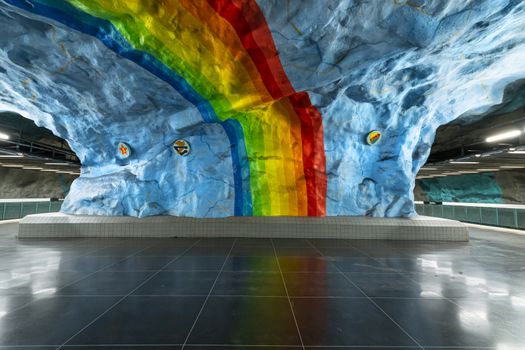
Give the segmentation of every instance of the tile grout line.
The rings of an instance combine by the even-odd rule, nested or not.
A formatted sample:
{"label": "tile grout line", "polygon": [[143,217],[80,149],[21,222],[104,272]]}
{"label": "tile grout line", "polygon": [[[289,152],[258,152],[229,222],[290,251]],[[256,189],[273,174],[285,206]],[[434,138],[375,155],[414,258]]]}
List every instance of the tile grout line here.
{"label": "tile grout line", "polygon": [[[64,295],[56,294],[61,290],[79,282],[87,278],[88,278],[96,273],[103,271],[107,267],[113,266],[149,248],[149,246],[145,248],[137,251],[112,264],[103,267],[84,276],[64,285],[56,290],[53,294],[53,296],[58,297],[64,296],[71,297],[71,295]],[[10,311],[9,310],[9,314],[19,310],[26,307],[35,302],[42,299],[34,299]],[[70,271],[76,273],[81,271]],[[17,295],[25,295],[23,294],[14,294]],[[79,255],[82,257],[87,255]],[[103,249],[105,248],[100,248]]]}
{"label": "tile grout line", "polygon": [[209,292],[204,301],[191,327],[189,331],[181,348],[181,350],[185,350],[184,349],[196,325],[198,320],[204,309],[218,280],[230,256],[237,241],[237,238],[235,238],[229,251],[225,258],[220,270],[219,270],[217,275],[211,287]]}
{"label": "tile grout line", "polygon": [[[130,347],[139,349],[145,347],[149,347],[153,346],[158,347],[165,347],[182,346],[182,344],[174,343],[156,344],[152,343],[144,344],[107,344],[85,345],[69,345],[69,347],[83,348],[86,347],[92,348],[101,347],[113,347],[117,348],[122,347]],[[301,347],[298,345],[278,345],[256,344],[203,344],[193,343],[187,345],[191,346],[204,347],[202,346],[211,347],[258,347],[263,348],[270,347],[289,348],[296,349]],[[354,348],[379,349],[377,348],[386,349],[415,349],[419,347],[415,346],[365,346],[367,345],[355,346],[312,345],[308,348],[317,348],[350,349]],[[491,347],[455,347],[447,346],[443,347],[435,346],[425,348],[430,350],[435,349],[454,349],[477,350],[483,349],[484,350],[494,350],[497,348]],[[10,349],[15,348],[27,348],[27,345],[18,345],[10,346],[0,345],[0,349],[6,348]],[[59,345],[29,345],[32,347],[41,348],[39,347],[46,348]]]}
{"label": "tile grout line", "polygon": [[[339,271],[339,272],[343,277],[343,278],[349,282],[363,294],[370,302],[386,316],[401,330],[421,349],[425,348],[416,340],[400,325],[389,315],[371,298],[356,284],[341,271],[339,267],[335,264],[332,265]],[[324,254],[307,239],[306,241],[324,257]],[[353,247],[349,247],[352,248],[353,250]]]}
{"label": "tile grout line", "polygon": [[301,344],[302,349],[304,350],[305,346],[303,340],[298,324],[293,307],[288,291],[283,273],[280,264],[279,260],[273,240],[274,239],[270,239],[277,263],[281,277],[284,287],[286,295],[289,305],[296,327]]}
{"label": "tile grout line", "polygon": [[[427,298],[423,299],[430,300],[445,300],[459,308],[467,312],[468,312],[465,308],[461,306],[453,300],[445,296],[441,293],[438,293],[439,297]],[[386,267],[381,261],[374,257],[373,257],[360,249],[354,247],[347,241],[345,241],[351,248],[363,254],[369,258]],[[409,276],[414,273],[412,273],[401,271],[396,269],[398,275],[400,275],[414,283],[419,284],[421,283]],[[479,318],[478,316],[469,312],[474,317]],[[423,274],[425,273],[417,271],[418,274]],[[424,349],[430,349],[432,348],[426,347]],[[415,299],[420,299],[419,297]]]}
{"label": "tile grout line", "polygon": [[[61,345],[55,350],[58,350],[63,347],[70,341],[75,337],[82,332],[107,313],[118,305],[125,299],[162,271],[164,268],[181,257],[198,243],[202,240],[200,239],[195,242],[185,250],[172,259],[157,271],[147,278],[136,287],[127,294],[118,300],[112,305],[90,322],[70,337]],[[142,249],[138,252],[144,251]],[[144,249],[148,249],[149,247]]]}

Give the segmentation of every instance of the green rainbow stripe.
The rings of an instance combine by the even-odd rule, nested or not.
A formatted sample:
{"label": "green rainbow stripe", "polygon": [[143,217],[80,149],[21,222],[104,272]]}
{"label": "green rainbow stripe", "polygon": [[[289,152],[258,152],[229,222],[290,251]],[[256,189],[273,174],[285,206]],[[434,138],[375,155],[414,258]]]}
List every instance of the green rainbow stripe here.
{"label": "green rainbow stripe", "polygon": [[[236,215],[301,215],[321,216],[326,214],[326,176],[322,121],[321,115],[311,103],[305,92],[295,92],[281,65],[272,37],[262,13],[254,0],[170,0],[156,1],[134,0],[109,1],[103,0],[68,0],[62,3],[54,1],[32,1],[35,6],[29,8],[20,0],[7,0],[12,4],[52,18],[101,39],[106,45],[152,71],[152,67],[176,80],[173,85],[191,102],[198,107],[206,121],[222,123],[230,138],[236,178]],[[49,9],[60,11],[60,16],[53,14]]]}

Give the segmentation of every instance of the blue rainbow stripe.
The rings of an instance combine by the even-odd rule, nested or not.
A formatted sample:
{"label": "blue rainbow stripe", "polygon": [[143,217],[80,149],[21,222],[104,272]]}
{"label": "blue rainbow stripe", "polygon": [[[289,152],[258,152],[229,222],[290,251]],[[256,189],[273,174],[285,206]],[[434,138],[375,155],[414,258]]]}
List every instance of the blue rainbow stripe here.
{"label": "blue rainbow stripe", "polygon": [[5,2],[29,12],[49,18],[81,32],[97,38],[107,47],[121,56],[139,65],[154,75],[171,85],[182,96],[196,107],[206,123],[219,123],[227,134],[231,148],[235,194],[234,216],[252,216],[252,199],[250,187],[250,172],[244,136],[241,124],[237,120],[229,119],[221,122],[209,102],[194,90],[190,84],[183,78],[164,65],[153,56],[145,52],[133,49],[111,23],[82,12],[65,2],[61,1],[53,1],[51,5],[47,1],[25,0],[5,0]]}

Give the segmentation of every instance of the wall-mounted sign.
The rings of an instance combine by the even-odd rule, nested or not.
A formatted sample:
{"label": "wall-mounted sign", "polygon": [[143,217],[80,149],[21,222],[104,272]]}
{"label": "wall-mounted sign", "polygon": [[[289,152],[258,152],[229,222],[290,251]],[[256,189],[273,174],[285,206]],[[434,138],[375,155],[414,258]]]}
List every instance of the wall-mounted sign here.
{"label": "wall-mounted sign", "polygon": [[123,142],[119,142],[117,146],[117,154],[118,158],[122,159],[126,159],[130,157],[131,155],[131,148],[127,144]]}
{"label": "wall-mounted sign", "polygon": [[181,139],[174,141],[173,146],[174,150],[181,156],[186,156],[190,153],[191,149],[190,143],[185,140]]}
{"label": "wall-mounted sign", "polygon": [[370,145],[372,145],[380,141],[380,140],[382,136],[381,132],[374,130],[375,131],[371,131],[367,136],[367,143]]}

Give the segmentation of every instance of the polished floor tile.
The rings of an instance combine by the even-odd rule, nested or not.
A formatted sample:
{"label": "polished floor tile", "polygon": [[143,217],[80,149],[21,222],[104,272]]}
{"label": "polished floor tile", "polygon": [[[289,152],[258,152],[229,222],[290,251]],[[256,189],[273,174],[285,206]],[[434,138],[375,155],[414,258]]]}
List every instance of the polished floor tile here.
{"label": "polished floor tile", "polygon": [[302,298],[298,299],[294,298],[292,303],[304,344],[308,346],[393,346],[412,346],[417,344],[370,301],[365,299],[329,298]]}
{"label": "polished floor tile", "polygon": [[318,250],[308,246],[306,247],[305,247],[304,247],[282,246],[284,247],[276,247],[275,251],[278,256],[320,256],[322,255]]}
{"label": "polished floor tile", "polygon": [[284,257],[279,257],[278,259],[281,271],[283,272],[302,272],[321,273],[338,272],[338,269],[332,264],[331,260],[323,257],[317,256],[310,257],[298,256],[286,256]]}
{"label": "polished floor tile", "polygon": [[[136,345],[127,345],[121,346],[123,345],[114,346],[116,345],[108,346],[92,345],[94,346],[65,346],[60,348],[60,350],[120,350],[181,350],[183,346],[179,345],[156,345],[152,346]],[[40,348],[36,349],[31,350],[39,350]],[[4,350],[1,347],[0,350]],[[12,350],[17,350],[17,348]]]}
{"label": "polished floor tile", "polygon": [[490,335],[500,343],[507,344],[509,348],[521,346],[525,349],[525,295],[521,297],[511,296],[508,298],[502,296],[482,299],[454,299],[453,302],[459,306],[462,312],[474,315],[478,317],[479,321],[477,326],[485,333]]}
{"label": "polished floor tile", "polygon": [[210,297],[191,334],[189,340],[189,344],[214,344],[279,345],[301,345],[300,340],[287,298],[247,297]]}
{"label": "polished floor tile", "polygon": [[439,293],[439,289],[435,288],[428,289],[423,287],[411,279],[401,274],[369,273],[345,273],[349,280],[370,297],[442,297]]}
{"label": "polished floor tile", "polygon": [[164,267],[169,263],[175,259],[173,256],[132,256],[118,263],[105,268],[105,271],[157,271]]}
{"label": "polished floor tile", "polygon": [[56,294],[65,295],[125,295],[131,292],[153,274],[153,272],[139,271],[99,271],[77,282],[60,289]]}
{"label": "polished floor tile", "polygon": [[286,293],[280,272],[239,272],[223,271],[220,275],[214,288],[211,294],[220,295],[242,295],[265,296],[285,296]]}
{"label": "polished floor tile", "polygon": [[258,256],[267,257],[275,257],[275,251],[272,245],[269,246],[265,245],[261,247],[257,246],[242,246],[235,244],[231,252],[231,256],[248,257],[254,257]]}
{"label": "polished floor tile", "polygon": [[178,246],[167,245],[163,246],[153,246],[139,251],[134,254],[140,256],[168,256],[173,258],[181,254],[187,250],[190,246]]}
{"label": "polished floor tile", "polygon": [[35,300],[40,296],[37,295],[2,295],[0,298],[0,318],[9,313]]}
{"label": "polished floor tile", "polygon": [[224,271],[243,271],[241,272],[254,271],[279,272],[279,265],[277,260],[273,254],[270,256],[230,256],[227,260],[223,268]]}
{"label": "polished floor tile", "polygon": [[126,257],[120,256],[83,256],[58,262],[57,270],[66,271],[91,272],[94,272],[118,263],[127,258]]}
{"label": "polished floor tile", "polygon": [[216,256],[196,255],[192,255],[192,252],[188,252],[187,254],[177,259],[165,267],[163,270],[220,270],[225,261],[226,257],[224,256]]}
{"label": "polished floor tile", "polygon": [[103,312],[118,300],[118,297],[65,297],[56,296],[37,300],[0,318],[0,344],[7,345],[61,345],[84,326]]}
{"label": "polished floor tile", "polygon": [[418,299],[392,300],[394,299],[375,300],[378,305],[423,346],[448,346],[485,347],[496,346],[493,336],[480,326],[484,323],[484,319],[474,312],[469,312],[461,308],[457,305],[447,300],[441,299]]}
{"label": "polished floor tile", "polygon": [[289,296],[300,296],[304,297],[315,296],[336,296],[359,297],[364,297],[362,292],[339,274],[335,273],[283,273]]}
{"label": "polished floor tile", "polygon": [[237,346],[233,345],[227,346],[221,346],[215,345],[211,346],[209,345],[188,345],[184,347],[184,349],[193,350],[251,350],[295,350],[304,349],[300,346],[281,346],[275,347],[277,346]]}
{"label": "polished floor tile", "polygon": [[375,273],[397,273],[399,272],[389,267],[382,264],[382,263],[375,259],[367,257],[356,257],[352,258],[344,257],[343,258],[337,257],[332,260],[333,265],[340,271],[345,272],[352,272]]}
{"label": "polished floor tile", "polygon": [[207,295],[209,292],[218,274],[218,271],[193,271],[163,271],[159,272],[134,292],[135,295]]}
{"label": "polished floor tile", "polygon": [[15,240],[14,229],[5,230],[6,225],[0,224],[0,349],[43,350],[55,349],[69,339],[69,344],[61,349],[175,349],[216,349],[283,349],[302,349],[301,338],[306,349],[468,349],[525,350],[525,241],[525,237],[474,230],[469,243],[269,239],[100,239]]}
{"label": "polished floor tile", "polygon": [[88,275],[90,272],[66,272],[58,270],[53,270],[45,272],[31,271],[0,271],[0,295],[23,294],[27,294],[32,295],[51,292],[55,292],[61,288],[82,278]]}
{"label": "polished floor tile", "polygon": [[205,299],[204,297],[175,297],[159,296],[143,297],[129,296],[73,338],[67,345],[83,344],[91,345],[96,344],[108,345],[115,344],[183,344],[186,337]]}
{"label": "polished floor tile", "polygon": [[364,253],[352,248],[353,247],[344,246],[340,246],[338,247],[319,247],[317,248],[318,250],[323,256],[328,257],[343,257],[352,258],[367,257]]}

